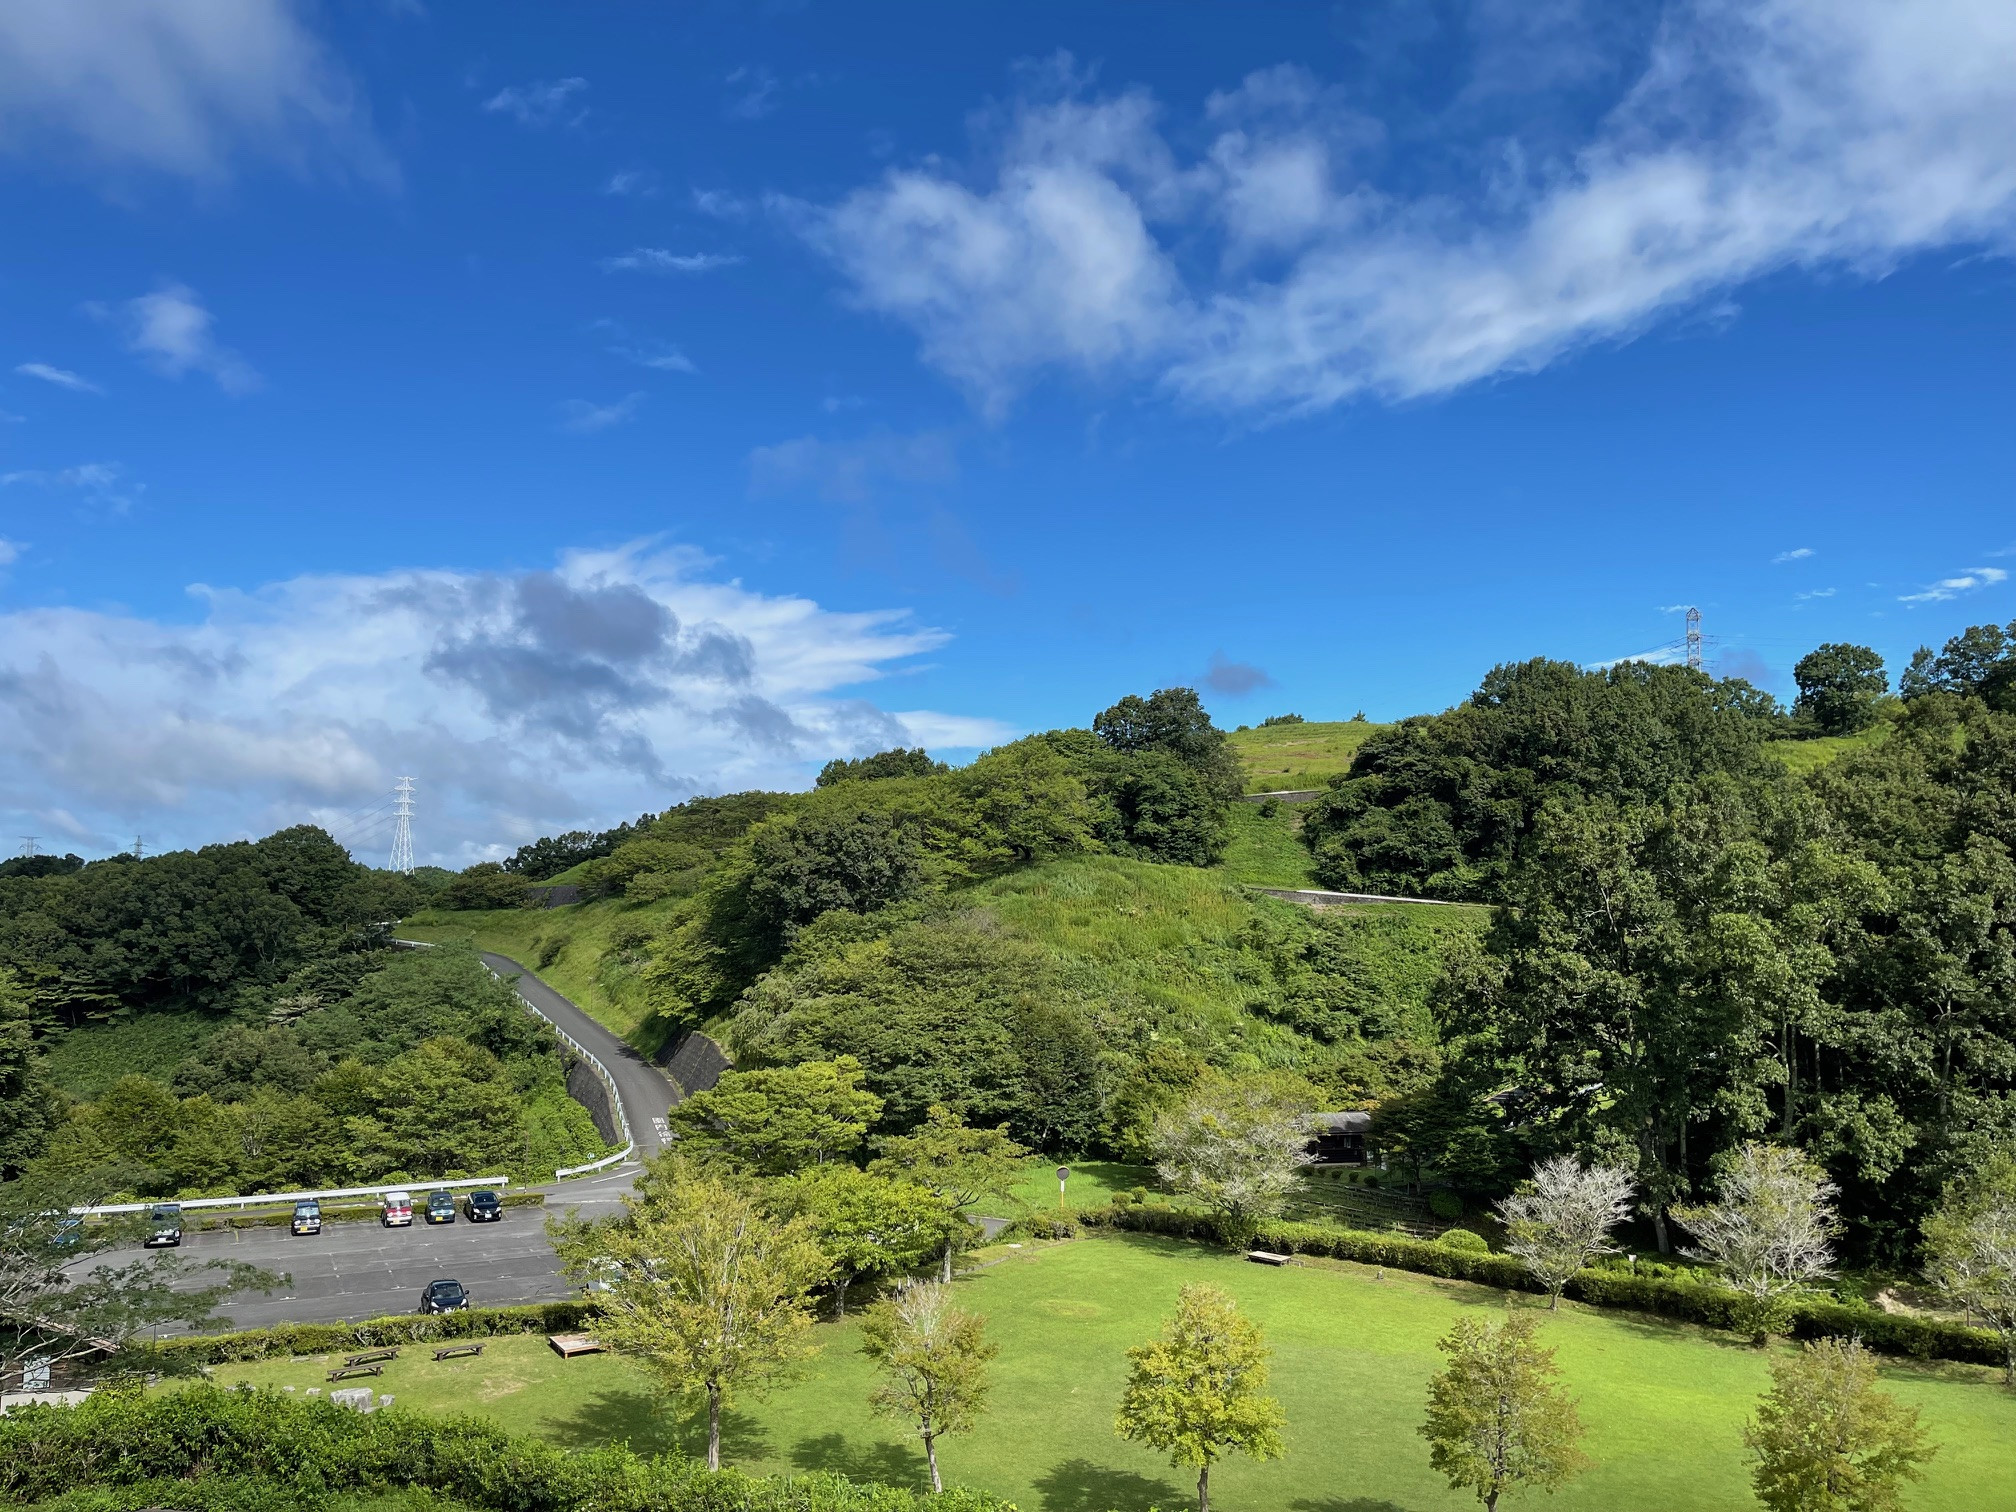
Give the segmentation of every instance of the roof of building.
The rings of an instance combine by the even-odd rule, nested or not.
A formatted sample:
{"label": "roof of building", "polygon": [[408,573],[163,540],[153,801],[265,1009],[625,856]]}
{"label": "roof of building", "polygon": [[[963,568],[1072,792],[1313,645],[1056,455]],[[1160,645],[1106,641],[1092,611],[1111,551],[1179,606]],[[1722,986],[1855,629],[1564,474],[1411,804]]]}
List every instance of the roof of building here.
{"label": "roof of building", "polygon": [[1369,1131],[1373,1115],[1363,1111],[1317,1113],[1316,1121],[1325,1133],[1338,1134],[1363,1134]]}

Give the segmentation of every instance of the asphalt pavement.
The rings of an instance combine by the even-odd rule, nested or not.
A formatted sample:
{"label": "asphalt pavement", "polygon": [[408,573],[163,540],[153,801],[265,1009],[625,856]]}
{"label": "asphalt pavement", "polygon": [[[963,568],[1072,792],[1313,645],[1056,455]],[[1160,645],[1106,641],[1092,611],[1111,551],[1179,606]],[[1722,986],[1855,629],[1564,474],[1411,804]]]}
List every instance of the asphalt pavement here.
{"label": "asphalt pavement", "polygon": [[179,1253],[192,1263],[215,1258],[246,1262],[289,1275],[292,1283],[267,1296],[249,1292],[229,1299],[218,1311],[231,1328],[265,1327],[278,1323],[351,1321],[417,1311],[422,1289],[433,1279],[457,1279],[469,1290],[474,1306],[500,1306],[561,1299],[576,1294],[560,1273],[544,1228],[546,1215],[576,1209],[585,1217],[600,1217],[616,1210],[635,1170],[619,1169],[618,1173],[568,1182],[541,1207],[507,1207],[501,1221],[477,1224],[460,1215],[454,1224],[428,1225],[417,1216],[411,1228],[385,1228],[375,1221],[330,1222],[319,1235],[293,1236],[285,1226],[186,1233]]}

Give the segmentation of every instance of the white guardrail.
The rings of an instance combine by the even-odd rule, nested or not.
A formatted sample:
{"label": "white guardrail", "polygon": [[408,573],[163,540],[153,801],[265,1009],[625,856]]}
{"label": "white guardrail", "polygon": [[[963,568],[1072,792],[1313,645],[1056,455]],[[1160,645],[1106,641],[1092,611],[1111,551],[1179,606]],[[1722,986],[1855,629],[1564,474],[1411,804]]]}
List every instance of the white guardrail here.
{"label": "white guardrail", "polygon": [[346,1197],[382,1195],[389,1192],[405,1192],[465,1188],[504,1188],[509,1186],[509,1177],[498,1176],[422,1182],[396,1182],[383,1185],[280,1193],[185,1199],[166,1198],[141,1202],[71,1207],[72,1215],[89,1216],[153,1210],[155,1206],[174,1205],[184,1210],[209,1209],[237,1206],[240,1210],[254,1206],[281,1206],[309,1199],[320,1200]]}
{"label": "white guardrail", "polygon": [[[558,1037],[591,1067],[607,1089],[619,1126],[623,1142],[621,1149],[596,1161],[575,1167],[555,1169],[555,1180],[562,1180],[608,1168],[629,1159],[635,1153],[635,1143],[621,1096],[608,1069],[601,1060],[543,1012],[521,992],[517,995],[525,1007],[548,1023]],[[392,943],[409,948],[433,948],[435,943],[395,938]],[[492,974],[503,978],[493,970]]]}

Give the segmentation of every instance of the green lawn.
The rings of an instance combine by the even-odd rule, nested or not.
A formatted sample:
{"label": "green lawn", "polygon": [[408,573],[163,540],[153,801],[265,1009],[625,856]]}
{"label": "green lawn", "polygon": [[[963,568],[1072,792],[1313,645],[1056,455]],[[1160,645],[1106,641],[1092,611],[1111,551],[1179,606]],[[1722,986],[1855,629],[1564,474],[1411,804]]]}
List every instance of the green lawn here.
{"label": "green lawn", "polygon": [[1246,791],[1253,792],[1316,788],[1325,785],[1329,777],[1346,771],[1358,747],[1373,733],[1391,726],[1363,721],[1338,721],[1259,727],[1233,733],[1228,736],[1246,774]]}
{"label": "green lawn", "polygon": [[[1153,1335],[1183,1281],[1208,1280],[1232,1292],[1265,1329],[1275,1351],[1275,1388],[1288,1411],[1288,1457],[1266,1466],[1232,1461],[1213,1474],[1214,1498],[1229,1512],[1456,1512],[1476,1502],[1451,1493],[1430,1470],[1416,1432],[1439,1335],[1466,1310],[1504,1306],[1502,1295],[1459,1283],[1320,1262],[1276,1271],[1193,1247],[1130,1235],[988,1253],[1007,1257],[961,1283],[967,1304],[984,1312],[1001,1347],[993,1405],[974,1435],[946,1442],[940,1453],[950,1478],[1012,1498],[1031,1512],[1136,1512],[1184,1505],[1195,1478],[1110,1433],[1129,1346]],[[1696,1328],[1569,1307],[1546,1328],[1588,1427],[1593,1469],[1553,1498],[1512,1502],[1570,1512],[1716,1512],[1751,1506],[1740,1426],[1767,1381],[1765,1354]],[[639,1449],[697,1449],[696,1424],[659,1413],[641,1376],[622,1360],[600,1356],[560,1362],[539,1339],[495,1340],[481,1359],[436,1364],[421,1350],[391,1365],[379,1387],[410,1407],[475,1410],[570,1446],[626,1439]],[[871,1378],[851,1322],[821,1325],[826,1347],[803,1380],[732,1413],[724,1442],[729,1461],[757,1473],[828,1469],[920,1486],[922,1457],[895,1426],[871,1417],[864,1402]],[[1974,1512],[2016,1506],[2016,1397],[1975,1368],[1887,1365],[1886,1387],[1917,1406],[1941,1447],[1924,1483],[1906,1496],[1911,1512]],[[218,1380],[321,1386],[319,1360],[219,1368]]]}

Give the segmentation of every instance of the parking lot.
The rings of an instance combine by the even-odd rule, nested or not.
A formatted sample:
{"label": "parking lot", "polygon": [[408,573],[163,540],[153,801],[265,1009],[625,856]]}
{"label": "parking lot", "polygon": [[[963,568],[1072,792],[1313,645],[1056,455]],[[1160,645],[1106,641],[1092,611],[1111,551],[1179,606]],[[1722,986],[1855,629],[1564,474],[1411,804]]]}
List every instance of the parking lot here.
{"label": "parking lot", "polygon": [[[553,1300],[571,1295],[543,1229],[547,1213],[576,1208],[591,1218],[612,1212],[629,1188],[629,1171],[572,1182],[548,1195],[549,1207],[508,1207],[498,1223],[472,1223],[460,1215],[454,1224],[427,1225],[417,1212],[411,1228],[384,1228],[374,1221],[329,1222],[319,1235],[294,1236],[283,1226],[206,1232],[187,1230],[179,1253],[192,1262],[216,1257],[240,1260],[291,1275],[292,1284],[264,1297],[254,1292],[230,1299],[219,1311],[237,1329],[287,1322],[347,1321],[416,1311],[422,1289],[432,1280],[448,1277],[462,1282],[477,1307]],[[414,1189],[423,1211],[426,1188]]]}

